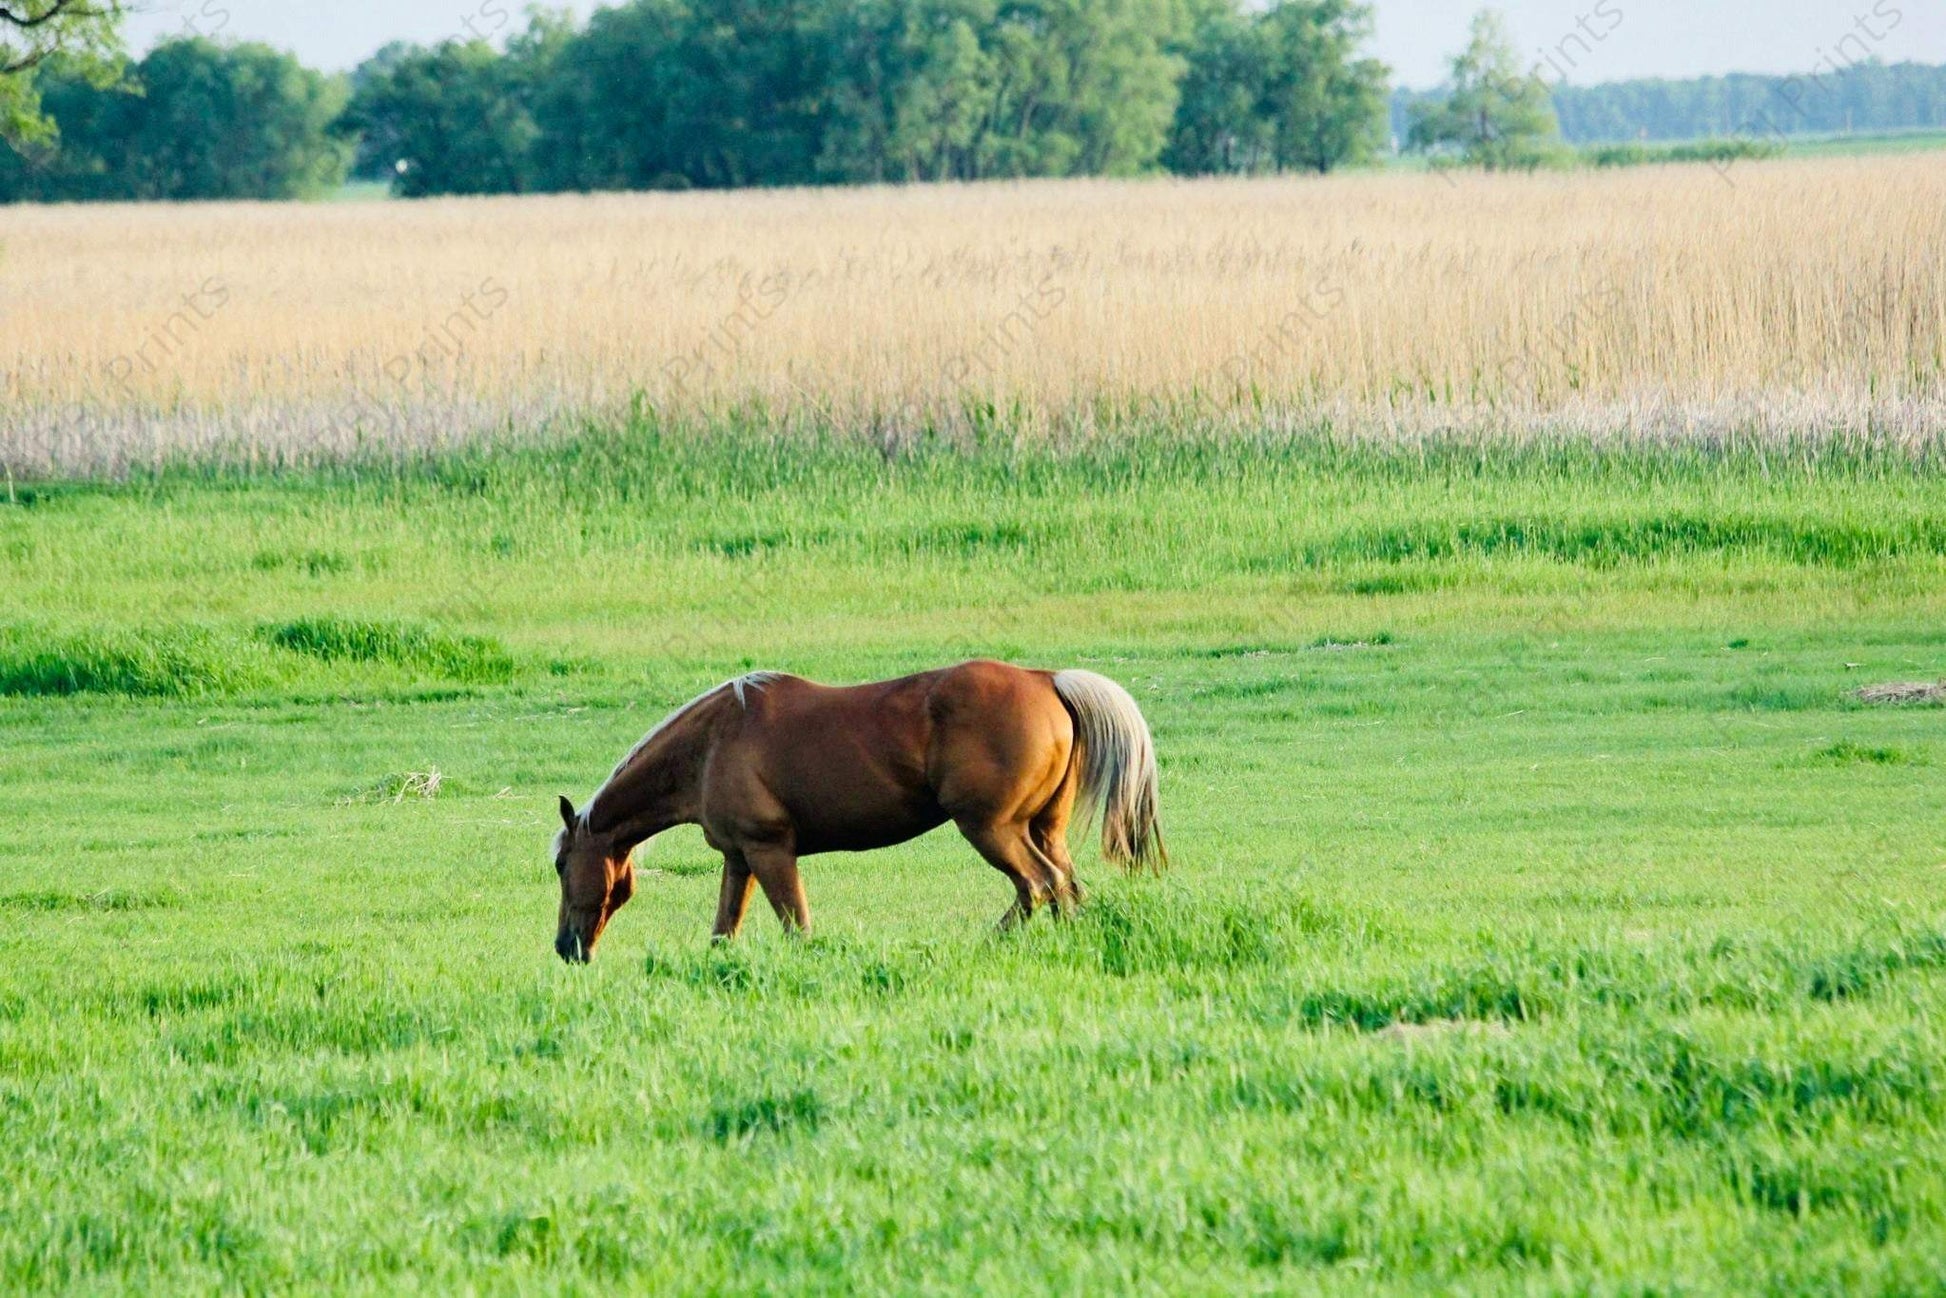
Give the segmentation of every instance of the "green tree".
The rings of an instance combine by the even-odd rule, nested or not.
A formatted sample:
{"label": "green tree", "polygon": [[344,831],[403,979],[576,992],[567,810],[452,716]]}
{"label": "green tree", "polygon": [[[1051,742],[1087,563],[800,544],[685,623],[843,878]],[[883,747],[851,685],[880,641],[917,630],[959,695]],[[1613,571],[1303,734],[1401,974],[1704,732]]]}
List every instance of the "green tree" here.
{"label": "green tree", "polygon": [[637,189],[690,184],[684,154],[691,140],[686,128],[700,106],[680,53],[691,15],[678,0],[638,0],[620,7],[596,9],[586,28],[545,44],[545,67],[531,66],[526,79],[533,89],[533,116],[540,133],[534,152],[538,186],[555,190]]}
{"label": "green tree", "polygon": [[1453,61],[1450,85],[1444,97],[1415,105],[1409,136],[1410,147],[1424,151],[1456,150],[1467,163],[1489,169],[1530,169],[1548,162],[1560,153],[1559,130],[1549,91],[1544,81],[1523,66],[1500,12],[1491,9],[1480,12],[1473,21],[1469,46]]}
{"label": "green tree", "polygon": [[343,182],[347,150],[328,131],[346,105],[342,82],[301,65],[293,56],[261,44],[226,45],[202,38],[163,42],[141,61],[134,76],[142,94],[124,97],[122,138],[104,151],[127,196],[138,198],[198,199],[225,198],[279,199],[316,196]]}
{"label": "green tree", "polygon": [[1355,57],[1372,35],[1371,7],[1348,0],[1283,0],[1255,16],[1246,15],[1227,5],[1212,6],[1201,15],[1189,53],[1178,111],[1165,161],[1173,170],[1199,173],[1298,168],[1323,172],[1369,157],[1381,144],[1386,129],[1388,68],[1377,61]]}
{"label": "green tree", "polygon": [[1185,7],[1170,0],[1097,0],[1068,10],[1076,26],[1071,62],[1077,133],[1081,139],[1080,174],[1131,175],[1154,170],[1169,137],[1178,103],[1184,61],[1174,51],[1187,35]]}
{"label": "green tree", "polygon": [[[388,182],[393,179],[398,155],[391,151],[383,134],[379,132],[362,133],[350,126],[351,116],[349,111],[334,124],[334,132],[355,142],[350,174],[359,180]],[[362,96],[367,103],[374,86],[395,69],[420,52],[420,47],[406,41],[396,40],[387,43],[353,70],[349,78],[350,99],[352,103],[360,102]]]}
{"label": "green tree", "polygon": [[1270,77],[1264,27],[1226,2],[1207,7],[1197,18],[1186,54],[1177,110],[1162,161],[1169,170],[1183,174],[1245,173],[1266,169],[1275,163],[1275,129],[1266,110]]}
{"label": "green tree", "polygon": [[528,73],[541,137],[537,145],[540,184],[552,188],[595,189],[807,183],[817,179],[832,78],[828,32],[835,5],[824,0],[693,0],[638,0],[620,7],[597,10],[586,29],[548,46],[547,71]]}
{"label": "green tree", "polygon": [[118,79],[123,61],[119,30],[122,7],[119,0],[5,0],[0,5],[0,140],[20,148],[48,144],[56,132],[52,121],[42,110],[38,69],[51,61],[69,76],[79,77],[102,89]]}
{"label": "green tree", "polygon": [[858,11],[867,20],[841,38],[852,48],[831,96],[832,126],[826,137],[820,171],[827,177],[843,180],[939,180],[976,174],[981,164],[983,144],[994,126],[990,107],[997,92],[998,66],[982,39],[984,15],[977,5],[892,0]]}
{"label": "green tree", "polygon": [[1140,172],[1154,165],[1172,122],[1179,62],[1168,50],[1182,0],[715,0],[636,0],[596,12],[587,27],[553,52],[548,73],[532,76],[541,183],[560,188],[637,188]]}
{"label": "green tree", "polygon": [[1553,96],[1565,138],[1572,141],[1688,140],[1736,136],[1764,140],[1790,134],[1882,131],[1946,126],[1946,67],[1909,63],[1884,64],[1873,60],[1790,76],[1735,75],[1675,81],[1661,80],[1558,87]]}
{"label": "green tree", "polygon": [[393,168],[395,191],[406,198],[445,193],[467,194],[517,192],[533,188],[530,154],[540,133],[516,82],[517,66],[481,40],[455,41],[388,57],[388,65],[354,75],[356,88],[339,127],[360,137],[359,150],[372,163]]}
{"label": "green tree", "polygon": [[900,126],[894,146],[909,175],[963,179],[1086,174],[1133,175],[1154,167],[1169,137],[1183,61],[1170,48],[1179,43],[1182,6],[1167,0],[1033,0],[1002,5],[989,0],[921,0],[919,29],[928,35],[910,81],[900,88]]}
{"label": "green tree", "polygon": [[1326,173],[1341,165],[1368,159],[1385,138],[1388,69],[1379,61],[1354,57],[1372,37],[1373,21],[1371,7],[1346,0],[1319,0],[1313,3],[1286,2],[1275,5],[1260,18],[1266,67],[1265,110],[1274,132],[1275,159],[1279,168],[1300,168]]}
{"label": "green tree", "polygon": [[0,199],[83,200],[256,198],[275,199],[311,196],[332,188],[343,179],[347,150],[329,133],[345,102],[342,81],[303,67],[294,57],[259,44],[227,45],[200,38],[163,42],[128,70],[125,83],[103,90],[85,75],[51,62],[44,70],[43,94],[46,111],[59,125],[58,146],[32,161],[0,156]]}
{"label": "green tree", "polygon": [[1123,0],[1119,3],[1061,5],[1066,50],[1068,101],[1066,109],[1081,147],[1077,162],[1066,174],[1132,175],[1154,169],[1167,142],[1177,105],[1183,61],[1173,50],[1186,36],[1181,7],[1162,0]]}

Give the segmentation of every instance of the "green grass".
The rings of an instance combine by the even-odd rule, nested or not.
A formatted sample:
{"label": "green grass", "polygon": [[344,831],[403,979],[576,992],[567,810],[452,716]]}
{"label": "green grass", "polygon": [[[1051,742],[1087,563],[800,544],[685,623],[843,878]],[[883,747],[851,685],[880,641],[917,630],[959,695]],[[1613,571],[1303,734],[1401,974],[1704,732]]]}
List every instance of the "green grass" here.
{"label": "green grass", "polygon": [[500,683],[512,678],[515,662],[501,645],[489,637],[455,634],[423,625],[325,615],[304,617],[265,624],[257,629],[258,638],[278,648],[328,662],[386,663],[445,679],[471,683]]}
{"label": "green grass", "polygon": [[1791,156],[1842,156],[1923,152],[1946,149],[1946,129],[1919,128],[1910,130],[1860,133],[1840,135],[1815,135],[1791,137],[1786,145]]}
{"label": "green grass", "polygon": [[[1806,134],[1778,137],[1758,130],[1730,136],[1676,141],[1624,141],[1579,143],[1560,150],[1552,166],[1575,165],[1600,169],[1626,166],[1692,163],[1722,166],[1777,157],[1869,156],[1929,152],[1946,148],[1946,129],[1918,128],[1907,130],[1845,134]],[[1386,155],[1373,164],[1375,170],[1422,171],[1436,169],[1436,162],[1425,154]]]}
{"label": "green grass", "polygon": [[[1357,449],[1314,438],[910,449],[734,433],[678,438],[641,423],[552,447],[278,477],[182,471],[119,485],[22,488],[0,531],[0,1290],[987,1291],[1922,1292],[1946,1287],[1946,832],[1939,813],[1940,711],[1859,704],[1860,684],[1946,676],[1946,481],[1935,465],[1842,450]],[[952,834],[806,865],[817,938],[790,945],[765,918],[735,948],[709,948],[716,860],[693,829],[657,840],[595,966],[572,971],[554,960],[553,795],[584,794],[667,708],[747,665],[862,680],[975,654],[1096,667],[1134,689],[1157,732],[1174,871],[1161,879],[1116,879],[1076,842],[1095,899],[1078,921],[995,935],[1010,889]]]}
{"label": "green grass", "polygon": [[58,696],[93,692],[142,696],[195,696],[228,692],[262,682],[265,677],[260,663],[234,640],[195,626],[53,632],[35,626],[0,626],[0,695]]}
{"label": "green grass", "polygon": [[391,197],[391,181],[349,180],[338,186],[325,197],[328,202],[355,203],[385,201]]}
{"label": "green grass", "polygon": [[1763,160],[1780,156],[1787,152],[1787,145],[1779,141],[1733,136],[1676,142],[1656,142],[1636,141],[1579,146],[1575,151],[1578,160],[1586,165],[1602,168],[1683,163],[1707,163],[1724,167],[1738,161]]}

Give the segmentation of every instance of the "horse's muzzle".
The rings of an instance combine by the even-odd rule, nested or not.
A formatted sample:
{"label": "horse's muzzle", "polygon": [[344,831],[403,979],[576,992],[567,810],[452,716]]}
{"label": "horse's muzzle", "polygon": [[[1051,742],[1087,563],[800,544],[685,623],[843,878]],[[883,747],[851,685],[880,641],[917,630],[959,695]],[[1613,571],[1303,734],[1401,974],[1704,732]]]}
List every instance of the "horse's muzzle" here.
{"label": "horse's muzzle", "polygon": [[558,935],[554,945],[557,953],[563,961],[572,964],[587,964],[591,954],[591,945],[585,942],[570,929],[563,929]]}

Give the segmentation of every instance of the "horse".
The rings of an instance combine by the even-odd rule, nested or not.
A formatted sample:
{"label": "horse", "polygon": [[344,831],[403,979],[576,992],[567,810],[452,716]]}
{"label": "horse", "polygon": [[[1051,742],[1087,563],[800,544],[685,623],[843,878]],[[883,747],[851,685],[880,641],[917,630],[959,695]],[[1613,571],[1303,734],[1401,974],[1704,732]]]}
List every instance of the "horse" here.
{"label": "horse", "polygon": [[736,937],[755,881],[789,935],[807,935],[812,921],[797,861],[812,854],[891,847],[951,821],[980,855],[1014,885],[1015,899],[1000,921],[1003,930],[1025,922],[1043,905],[1063,917],[1084,899],[1065,840],[1072,815],[1100,815],[1102,855],[1127,869],[1161,868],[1167,860],[1158,822],[1158,775],[1153,740],[1134,698],[1109,678],[1084,670],[1043,671],[980,660],[869,684],[834,688],[781,672],[752,671],[710,689],[671,713],[629,751],[579,812],[564,794],[552,856],[561,887],[555,952],[570,964],[588,962],[609,920],[634,892],[633,850],[675,825],[696,824],[724,861],[712,941]]}

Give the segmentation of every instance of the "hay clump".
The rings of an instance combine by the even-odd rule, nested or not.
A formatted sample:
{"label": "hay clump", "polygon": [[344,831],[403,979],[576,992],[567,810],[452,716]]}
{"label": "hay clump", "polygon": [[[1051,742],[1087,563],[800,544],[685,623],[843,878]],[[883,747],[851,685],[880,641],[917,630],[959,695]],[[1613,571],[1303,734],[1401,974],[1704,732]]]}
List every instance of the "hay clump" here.
{"label": "hay clump", "polygon": [[1868,704],[1900,706],[1915,705],[1946,705],[1946,679],[1933,682],[1896,682],[1873,685],[1854,691],[1855,697]]}

